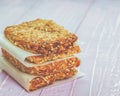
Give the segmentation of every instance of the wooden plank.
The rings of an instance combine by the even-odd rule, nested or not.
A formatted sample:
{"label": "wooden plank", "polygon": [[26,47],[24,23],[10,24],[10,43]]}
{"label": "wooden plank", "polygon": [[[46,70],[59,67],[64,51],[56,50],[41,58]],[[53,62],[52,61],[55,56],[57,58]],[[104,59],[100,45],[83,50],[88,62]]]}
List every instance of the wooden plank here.
{"label": "wooden plank", "polygon": [[[1,14],[5,15],[1,15],[0,22],[1,20],[0,27],[1,31],[3,30],[6,25],[12,24],[16,24],[27,20],[31,20],[39,17],[47,19],[52,19],[56,21],[58,23],[64,26],[71,31],[76,33],[79,37],[81,42],[81,46],[83,50],[82,54],[80,56],[82,61],[83,61],[81,66],[80,69],[88,75],[85,78],[78,80],[75,87],[74,92],[72,96],[78,96],[82,94],[82,96],[105,96],[103,95],[109,96],[111,95],[116,96],[114,95],[119,96],[119,64],[119,60],[120,50],[119,52],[120,45],[119,40],[120,42],[119,36],[120,38],[120,24],[120,16],[119,11],[120,13],[119,1],[105,0],[100,0],[102,1],[97,0],[95,3],[92,1],[78,1],[80,0],[71,1],[65,0],[67,1],[54,1],[48,2],[48,0],[35,2],[36,1],[27,1],[23,2],[22,0],[15,0],[15,2],[9,2],[9,0],[6,4],[3,0],[0,4],[1,8],[0,9]],[[54,87],[50,89],[46,89],[41,92],[40,90],[30,93],[28,93],[19,86],[8,76],[3,73],[1,74],[0,75],[0,85],[2,89],[2,91],[0,88],[0,96],[12,96],[10,95],[15,96],[19,94],[19,96],[39,96],[41,93],[41,96],[58,96],[62,94],[62,95],[69,96],[70,91],[72,87],[73,82],[69,82],[68,85],[66,83],[64,88],[64,84],[57,87]],[[16,92],[12,92],[17,88],[18,89]],[[5,3],[7,7],[2,6],[4,5]],[[93,6],[90,4],[94,4]],[[92,6],[91,8],[89,7]],[[13,17],[15,16],[16,18]],[[5,91],[8,90],[7,92]],[[65,91],[62,90],[67,90]],[[105,93],[107,92],[108,94]]]}
{"label": "wooden plank", "polygon": [[[120,1],[100,0],[102,1],[97,0],[99,1],[96,1],[91,9],[88,13],[85,19],[81,25],[80,28],[77,33],[80,37],[79,37],[81,42],[82,48],[83,49],[81,56],[80,55],[83,64],[81,65],[80,70],[83,70],[87,75],[87,77],[82,80],[79,80],[76,85],[74,90],[75,96],[79,96],[80,94],[84,94],[84,96],[119,96],[119,91],[116,91],[120,89],[119,84],[119,71],[118,73],[119,65],[118,66],[119,58],[119,54],[120,42],[119,44],[120,38],[120,27],[119,29],[120,23],[120,5],[119,7]],[[116,86],[116,87],[113,86],[117,85]],[[117,77],[114,76],[116,75]]]}
{"label": "wooden plank", "polygon": [[18,20],[19,22],[19,18],[20,20],[24,15],[24,13],[25,15],[27,11],[31,9],[34,5],[34,2],[35,4],[37,0],[32,1],[30,2],[26,0],[15,0],[11,1],[7,0],[9,1],[5,0],[1,0],[0,5],[0,14],[3,14],[1,15],[0,16],[0,33],[3,32],[4,28],[7,26],[9,26],[15,24]]}

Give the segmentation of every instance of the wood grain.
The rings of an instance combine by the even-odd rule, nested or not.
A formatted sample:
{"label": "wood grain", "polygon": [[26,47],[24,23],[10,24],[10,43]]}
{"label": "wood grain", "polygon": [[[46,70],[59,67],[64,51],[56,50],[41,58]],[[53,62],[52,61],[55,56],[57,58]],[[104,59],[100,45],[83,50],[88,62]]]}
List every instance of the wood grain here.
{"label": "wood grain", "polygon": [[52,1],[46,0],[1,0],[0,5],[0,30],[2,35],[4,28],[8,25],[17,24],[21,22],[30,20],[38,18],[52,19],[61,25],[78,35],[80,43],[82,50],[81,54],[79,55],[81,59],[82,63],[80,69],[80,70],[86,74],[84,78],[63,84],[55,87],[47,88],[42,90],[38,90],[33,92],[28,93],[20,86],[10,77],[6,74],[2,72],[0,74],[0,96],[13,96],[120,96],[120,70],[119,72],[120,66],[120,1],[118,0],[50,0]]}

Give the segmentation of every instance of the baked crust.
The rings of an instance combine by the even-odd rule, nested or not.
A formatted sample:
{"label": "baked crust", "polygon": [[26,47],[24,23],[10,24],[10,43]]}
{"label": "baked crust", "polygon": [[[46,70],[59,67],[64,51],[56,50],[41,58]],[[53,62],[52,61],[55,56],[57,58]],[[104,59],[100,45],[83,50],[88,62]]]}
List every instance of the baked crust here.
{"label": "baked crust", "polygon": [[32,75],[45,76],[58,72],[66,69],[78,67],[80,65],[80,61],[77,57],[73,57],[63,60],[53,62],[43,66],[28,67],[27,67],[20,62],[10,54],[6,51],[3,49],[2,50],[2,54],[5,59],[7,59],[8,63],[9,62],[14,66],[21,71]]}
{"label": "baked crust", "polygon": [[41,87],[43,87],[54,83],[55,81],[60,80],[66,79],[71,77],[75,75],[77,72],[77,70],[73,68],[74,69],[69,69],[56,73],[52,75],[46,76],[41,78],[39,77],[35,78],[32,80],[30,82],[29,90],[32,91]]}
{"label": "baked crust", "polygon": [[65,51],[66,50],[71,46],[73,46],[74,42],[77,40],[77,36],[74,34],[69,32],[69,31],[58,25],[51,20],[36,19],[36,20],[28,22],[25,22],[21,24],[7,27],[6,29],[5,27],[4,33],[7,39],[13,43],[15,45],[27,51],[37,54],[58,54]]}

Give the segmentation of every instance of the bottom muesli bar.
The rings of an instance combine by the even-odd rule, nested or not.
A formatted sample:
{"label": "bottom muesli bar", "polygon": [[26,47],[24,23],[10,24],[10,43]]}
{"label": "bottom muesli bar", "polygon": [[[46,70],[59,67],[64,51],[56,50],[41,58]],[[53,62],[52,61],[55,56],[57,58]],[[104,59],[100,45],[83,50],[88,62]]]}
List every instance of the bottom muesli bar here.
{"label": "bottom muesli bar", "polygon": [[33,79],[30,81],[29,90],[31,91],[39,88],[45,86],[52,84],[56,81],[65,79],[69,78],[73,76],[77,73],[77,71],[74,67],[73,69],[68,69],[61,72],[56,73],[52,75],[50,75],[43,77],[37,77]]}
{"label": "bottom muesli bar", "polygon": [[49,85],[54,83],[55,81],[64,79],[69,78],[73,76],[77,73],[77,70],[75,68],[63,70],[63,71],[50,75],[46,76],[35,76],[24,73],[20,71],[13,66],[5,59],[3,58],[5,57],[0,57],[0,61],[1,61],[0,67],[12,77],[23,87],[27,90],[30,91],[37,89],[41,87]]}

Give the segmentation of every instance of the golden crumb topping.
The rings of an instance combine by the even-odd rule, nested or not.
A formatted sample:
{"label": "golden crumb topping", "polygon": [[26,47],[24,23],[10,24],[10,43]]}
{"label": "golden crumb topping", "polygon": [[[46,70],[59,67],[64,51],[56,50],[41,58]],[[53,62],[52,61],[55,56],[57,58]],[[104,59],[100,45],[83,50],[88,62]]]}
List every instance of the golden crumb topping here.
{"label": "golden crumb topping", "polygon": [[68,30],[64,29],[64,27],[58,25],[54,22],[51,20],[36,19],[36,20],[28,22],[25,22],[21,24],[13,26],[7,27],[5,30],[5,31],[10,33],[8,34],[12,36],[11,38],[15,40],[26,40],[26,42],[30,42],[32,41],[36,43],[38,43],[42,41],[52,41],[57,40],[61,38],[66,38],[71,35],[73,34],[71,33],[69,33]]}

